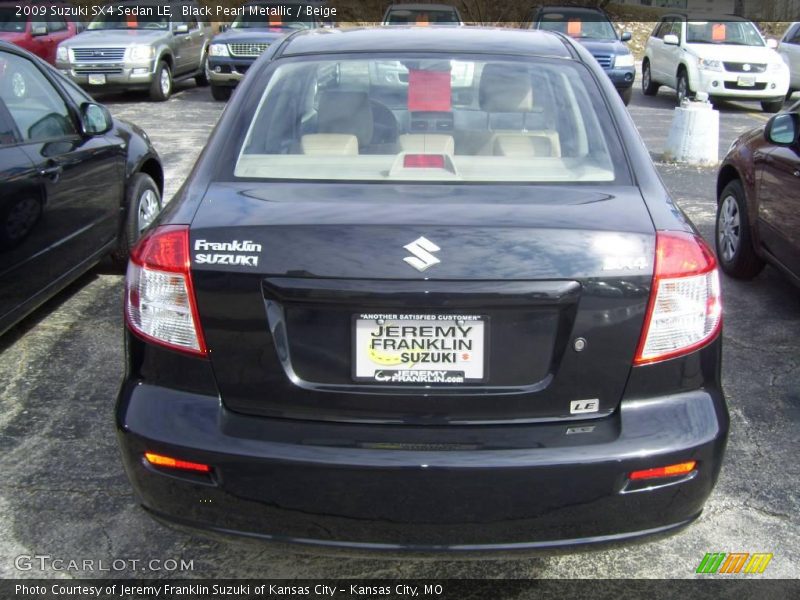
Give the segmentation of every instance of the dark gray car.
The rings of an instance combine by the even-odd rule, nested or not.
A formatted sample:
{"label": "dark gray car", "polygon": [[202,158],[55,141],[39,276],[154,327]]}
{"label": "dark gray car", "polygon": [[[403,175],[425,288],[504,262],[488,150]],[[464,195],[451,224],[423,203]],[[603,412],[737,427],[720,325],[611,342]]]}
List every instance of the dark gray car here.
{"label": "dark gray car", "polygon": [[[152,100],[165,101],[172,95],[174,80],[194,78],[198,85],[207,85],[206,66],[208,47],[212,34],[210,24],[198,21],[194,16],[183,16],[184,7],[198,9],[196,2],[177,2],[169,3],[138,0],[109,6],[107,12],[95,18],[84,32],[61,44],[57,52],[56,66],[77,84],[91,90],[148,90]],[[126,14],[133,8],[137,8],[138,12],[153,13],[134,15]]]}

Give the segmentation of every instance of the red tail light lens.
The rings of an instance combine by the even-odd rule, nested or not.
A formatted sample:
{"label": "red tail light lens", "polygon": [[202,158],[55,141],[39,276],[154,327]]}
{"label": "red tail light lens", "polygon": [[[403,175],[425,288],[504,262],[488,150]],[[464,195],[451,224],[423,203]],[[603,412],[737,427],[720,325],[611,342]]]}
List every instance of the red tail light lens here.
{"label": "red tail light lens", "polygon": [[641,480],[680,476],[690,473],[696,468],[696,461],[687,461],[687,462],[661,467],[631,472],[629,475],[629,480]]}
{"label": "red tail light lens", "polygon": [[190,268],[189,239],[188,226],[163,226],[155,229],[141,239],[131,252],[126,281],[125,308],[126,322],[132,331],[146,340],[169,348],[194,355],[206,356],[207,352],[199,320]]}
{"label": "red tail light lens", "polygon": [[657,232],[655,269],[652,290],[641,338],[634,362],[638,366],[681,356],[696,350],[715,338],[720,331],[722,315],[719,278],[716,260],[711,250],[701,238],[684,232]]}
{"label": "red tail light lens", "polygon": [[144,456],[148,463],[154,466],[205,473],[209,473],[211,469],[209,465],[181,460],[170,457],[149,452],[146,452]]}

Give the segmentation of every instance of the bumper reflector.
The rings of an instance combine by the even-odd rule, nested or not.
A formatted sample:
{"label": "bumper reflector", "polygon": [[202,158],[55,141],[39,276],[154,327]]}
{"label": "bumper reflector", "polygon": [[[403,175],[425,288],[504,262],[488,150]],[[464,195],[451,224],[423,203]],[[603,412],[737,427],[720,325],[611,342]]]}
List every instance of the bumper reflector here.
{"label": "bumper reflector", "polygon": [[145,452],[145,458],[148,463],[154,466],[206,473],[210,473],[210,466],[205,464],[186,461],[181,460],[153,453]]}
{"label": "bumper reflector", "polygon": [[629,475],[629,480],[637,480],[652,479],[678,476],[685,475],[696,469],[696,461],[689,461],[687,462],[661,467],[631,472]]}

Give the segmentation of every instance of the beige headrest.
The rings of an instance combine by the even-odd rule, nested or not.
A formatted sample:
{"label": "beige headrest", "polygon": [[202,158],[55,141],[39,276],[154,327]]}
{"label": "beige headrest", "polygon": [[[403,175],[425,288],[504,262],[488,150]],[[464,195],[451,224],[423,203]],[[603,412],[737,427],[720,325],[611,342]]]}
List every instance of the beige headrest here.
{"label": "beige headrest", "polygon": [[548,137],[541,135],[528,135],[498,134],[495,139],[493,155],[497,156],[501,156],[522,158],[527,157],[551,157],[555,155],[552,142]]}
{"label": "beige headrest", "polygon": [[364,92],[348,91],[327,91],[320,94],[318,109],[318,132],[323,133],[350,134],[357,136],[360,146],[370,145],[373,136],[374,120],[368,94]]}
{"label": "beige headrest", "polygon": [[479,95],[481,109],[488,112],[505,112],[509,113],[528,112],[533,111],[533,89],[530,73],[525,69],[513,65],[493,64],[486,64],[483,70],[480,81]]}

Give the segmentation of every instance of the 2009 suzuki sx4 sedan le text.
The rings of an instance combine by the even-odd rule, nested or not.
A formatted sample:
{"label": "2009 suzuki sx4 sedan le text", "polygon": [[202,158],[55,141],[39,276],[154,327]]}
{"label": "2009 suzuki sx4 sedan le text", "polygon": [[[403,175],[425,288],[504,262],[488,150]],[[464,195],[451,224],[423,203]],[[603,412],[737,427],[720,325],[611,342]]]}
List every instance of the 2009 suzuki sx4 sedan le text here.
{"label": "2009 suzuki sx4 sedan le text", "polygon": [[297,33],[275,44],[255,64],[221,118],[188,181],[132,253],[126,284],[127,373],[118,398],[116,417],[125,466],[144,508],[161,521],[217,532],[356,551],[511,551],[620,540],[673,530],[698,517],[719,473],[730,421],[720,383],[721,303],[715,255],[669,198],[616,90],[587,50],[557,33],[466,28],[391,28]]}

